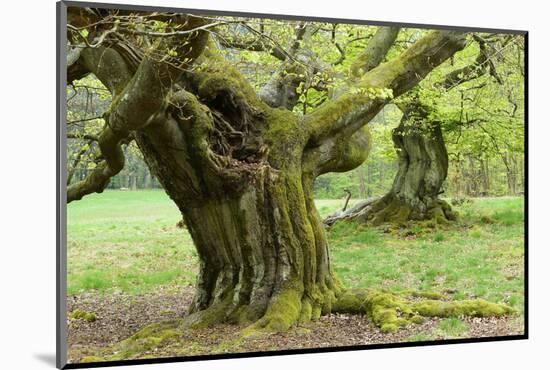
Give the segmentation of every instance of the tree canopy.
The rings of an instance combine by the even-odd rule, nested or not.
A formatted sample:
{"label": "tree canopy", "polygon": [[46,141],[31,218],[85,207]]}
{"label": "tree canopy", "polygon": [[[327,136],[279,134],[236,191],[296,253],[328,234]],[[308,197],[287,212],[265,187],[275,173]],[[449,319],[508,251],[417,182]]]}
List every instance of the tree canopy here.
{"label": "tree canopy", "polygon": [[[431,114],[444,124],[444,134],[450,158],[450,174],[445,186],[448,196],[475,195],[499,195],[522,190],[523,116],[523,37],[514,35],[477,33],[469,38],[468,46],[428,76],[421,84],[421,94],[434,108]],[[307,114],[324,102],[345,89],[359,69],[361,59],[372,54],[368,46],[378,28],[374,26],[256,19],[229,18],[210,31],[211,38],[219,45],[220,53],[241,71],[253,88],[262,96],[269,87],[282,80],[294,90],[290,108],[297,114]],[[68,131],[69,183],[80,181],[100,163],[97,142],[112,95],[95,75],[91,74],[80,80],[74,80],[68,87]],[[370,134],[374,141],[367,161],[354,171],[340,174],[328,174],[316,180],[316,195],[332,198],[342,196],[344,187],[352,189],[354,197],[367,197],[381,194],[390,187],[396,168],[396,156],[391,139],[391,130],[397,125],[402,112],[388,105],[370,124]],[[127,164],[108,186],[118,188],[147,188],[160,186],[143,161],[141,154],[132,140],[122,143]],[[388,59],[396,56],[429,30],[388,28],[386,44],[387,54],[379,52],[377,57]],[[158,20],[151,20],[150,27],[158,32],[167,26]],[[87,27],[81,27],[80,34],[90,37]],[[73,48],[71,63],[79,48]],[[79,35],[74,43],[83,43]],[[75,30],[69,30],[69,35],[75,35]]]}

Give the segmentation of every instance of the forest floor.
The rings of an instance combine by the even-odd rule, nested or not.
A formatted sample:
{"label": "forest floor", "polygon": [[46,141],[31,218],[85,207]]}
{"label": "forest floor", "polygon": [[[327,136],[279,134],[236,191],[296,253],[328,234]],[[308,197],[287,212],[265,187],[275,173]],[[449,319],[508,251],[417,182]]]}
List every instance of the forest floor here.
{"label": "forest floor", "polygon": [[[435,318],[386,334],[364,317],[351,315],[331,315],[308,325],[296,327],[286,333],[242,340],[238,327],[226,325],[213,329],[194,330],[161,346],[154,346],[134,356],[141,357],[185,356],[207,354],[263,351],[304,348],[334,347],[370,344],[523,334],[524,275],[524,251],[523,198],[485,198],[455,207],[460,215],[459,221],[448,226],[422,227],[414,224],[401,227],[366,228],[360,225],[339,223],[328,231],[334,269],[347,287],[381,288],[396,292],[411,290],[440,293],[450,300],[480,298],[510,305],[518,311],[516,315],[499,318]],[[180,218],[178,210],[162,191],[108,191],[100,195],[92,195],[68,206],[68,313],[82,312],[93,314],[89,321],[82,318],[69,318],[69,362],[79,362],[83,358],[97,353],[130,336],[148,324],[181,318],[190,303],[197,266],[196,253],[188,232],[175,227]],[[342,206],[341,200],[318,200],[316,204],[323,217]]]}

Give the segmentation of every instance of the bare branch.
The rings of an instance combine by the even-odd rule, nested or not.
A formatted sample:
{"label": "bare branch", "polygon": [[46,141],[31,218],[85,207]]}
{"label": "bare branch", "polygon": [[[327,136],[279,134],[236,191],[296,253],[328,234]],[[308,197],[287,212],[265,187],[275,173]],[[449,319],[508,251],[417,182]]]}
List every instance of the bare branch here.
{"label": "bare branch", "polygon": [[85,48],[83,47],[92,48],[96,48],[100,46],[105,40],[107,36],[117,31],[118,27],[118,23],[115,23],[113,27],[102,34],[91,43],[88,40],[78,29],[70,24],[67,24],[67,29],[73,31],[76,36],[83,40],[85,46],[79,45],[75,45],[75,47],[80,48]]}
{"label": "bare branch", "polygon": [[71,125],[79,123],[92,121],[94,120],[103,119],[103,116],[95,116],[97,117],[93,117],[76,120],[69,121],[68,120],[67,125]]}
{"label": "bare branch", "polygon": [[311,24],[302,23],[297,26],[295,30],[295,37],[291,42],[287,54],[290,55],[273,74],[270,79],[261,89],[259,93],[260,99],[272,107],[283,107],[289,110],[293,109],[297,102],[299,97],[298,88],[302,83],[308,81],[308,77],[312,77],[316,73],[319,68],[313,52],[307,45],[314,30]]}
{"label": "bare branch", "polygon": [[266,39],[270,42],[283,53],[286,57],[286,58],[298,63],[300,63],[300,61],[294,58],[294,56],[290,53],[285,50],[278,42],[271,37],[258,31],[244,22],[240,22],[243,26],[253,33],[254,33]]}
{"label": "bare branch", "polygon": [[144,35],[154,37],[168,37],[181,36],[185,36],[197,33],[199,31],[206,30],[223,24],[227,24],[230,22],[217,22],[215,23],[203,24],[203,25],[190,29],[183,30],[179,31],[165,32],[160,32],[146,31],[136,30],[122,29],[121,32],[126,33],[137,35]]}
{"label": "bare branch", "polygon": [[340,43],[335,42],[334,44],[340,54],[339,58],[334,62],[333,61],[333,65],[338,65],[343,63],[345,59],[346,56],[345,51],[343,47],[338,44]]}
{"label": "bare branch", "polygon": [[228,48],[259,52],[269,52],[273,56],[278,59],[282,61],[286,60],[286,55],[284,51],[277,45],[271,46],[265,43],[261,37],[255,39],[247,40],[243,39],[222,37],[217,37],[218,41],[219,41],[221,46]]}
{"label": "bare branch", "polygon": [[398,35],[400,28],[396,27],[379,27],[376,33],[368,43],[363,52],[353,62],[350,68],[351,76],[357,78],[378,66],[383,61]]}
{"label": "bare branch", "polygon": [[68,133],[67,136],[68,139],[81,139],[91,141],[99,141],[99,137],[97,135],[87,134],[78,134]]}
{"label": "bare branch", "polygon": [[87,145],[82,146],[79,151],[76,155],[72,163],[72,167],[69,169],[67,179],[67,187],[71,182],[78,165],[80,162],[82,158],[90,149],[90,145],[93,141],[88,141]]}
{"label": "bare branch", "polygon": [[499,84],[503,83],[496,70],[493,60],[496,57],[501,54],[505,46],[505,44],[501,50],[496,50],[490,41],[478,35],[473,34],[473,37],[479,45],[480,49],[479,53],[475,61],[471,64],[448,73],[441,85],[446,90],[450,90],[464,83],[482,76],[487,73],[487,65],[489,68],[489,73]]}
{"label": "bare branch", "polygon": [[122,132],[117,132],[106,126],[99,138],[99,145],[101,154],[104,159],[85,179],[72,185],[68,186],[67,193],[67,202],[69,203],[75,200],[79,200],[86,195],[94,192],[101,193],[106,187],[111,177],[117,174],[124,167],[124,156],[120,145],[120,141],[127,136]]}
{"label": "bare branch", "polygon": [[[101,193],[114,175],[121,171],[124,165],[124,155],[120,145],[126,141],[133,131],[142,129],[153,122],[156,114],[163,111],[166,97],[169,93],[173,84],[183,72],[182,67],[191,63],[201,54],[205,47],[208,39],[208,33],[197,29],[204,24],[204,19],[188,17],[186,24],[195,32],[187,33],[183,41],[180,36],[161,40],[155,44],[156,49],[162,51],[172,49],[180,59],[176,61],[179,65],[174,65],[169,58],[157,59],[153,57],[155,49],[142,59],[135,73],[131,73],[131,66],[126,65],[126,60],[114,49],[101,47],[84,49],[81,56],[86,67],[96,75],[115,96],[110,112],[106,115],[106,124],[98,139],[99,146],[103,160],[85,179],[68,187],[67,194],[67,202],[78,200],[86,195],[94,192]],[[104,69],[105,58],[112,58],[125,73],[113,73],[113,64],[108,64],[109,68]],[[117,99],[116,95],[122,94],[125,98]]]}

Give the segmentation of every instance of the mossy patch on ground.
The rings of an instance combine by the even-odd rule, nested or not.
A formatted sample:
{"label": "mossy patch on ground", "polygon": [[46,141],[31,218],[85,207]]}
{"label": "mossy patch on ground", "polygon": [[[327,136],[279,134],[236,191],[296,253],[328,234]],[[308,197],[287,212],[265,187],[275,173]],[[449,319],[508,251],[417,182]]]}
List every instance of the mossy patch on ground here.
{"label": "mossy patch on ground", "polygon": [[88,322],[93,322],[97,320],[97,318],[96,314],[92,312],[88,312],[78,309],[76,309],[69,314],[69,318],[75,320],[80,319],[84,320]]}
{"label": "mossy patch on ground", "polygon": [[183,320],[168,320],[163,322],[151,324],[143,328],[128,338],[123,341],[118,343],[111,347],[100,350],[98,355],[106,361],[124,360],[138,358],[144,358],[148,353],[168,344],[169,342],[177,340],[182,334],[182,326]]}
{"label": "mossy patch on ground", "polygon": [[108,361],[103,358],[98,356],[85,356],[87,357],[83,357],[80,361],[80,363],[88,363],[101,362]]}

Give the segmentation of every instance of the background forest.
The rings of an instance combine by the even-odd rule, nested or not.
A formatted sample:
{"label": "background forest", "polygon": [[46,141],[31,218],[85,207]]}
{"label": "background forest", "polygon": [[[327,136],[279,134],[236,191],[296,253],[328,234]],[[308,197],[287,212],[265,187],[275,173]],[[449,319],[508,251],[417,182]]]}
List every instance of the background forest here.
{"label": "background forest", "polygon": [[[443,186],[443,197],[471,197],[521,195],[524,190],[524,140],[523,39],[518,35],[484,35],[484,43],[473,41],[446,64],[429,75],[420,85],[422,98],[429,101],[432,107],[431,116],[443,123],[443,133],[449,156],[448,176]],[[302,78],[297,89],[299,96],[294,112],[307,113],[323,102],[338,89],[345,89],[344,81],[355,59],[363,52],[365,43],[374,35],[377,27],[339,24],[319,24],[308,38],[307,50],[311,55],[298,55],[308,62],[311,70],[303,71],[312,75]],[[345,196],[345,188],[350,190],[353,198],[365,198],[382,195],[390,188],[397,170],[397,154],[392,141],[391,131],[399,124],[402,114],[396,105],[388,105],[369,124],[373,144],[367,161],[356,169],[343,173],[328,173],[315,180],[315,195],[319,198],[335,199]],[[97,145],[96,134],[103,125],[103,115],[110,102],[110,93],[95,77],[90,76],[76,82],[68,87],[68,184],[84,179],[96,165],[93,155]],[[277,74],[280,67],[280,46],[292,42],[293,29],[279,21],[261,20],[257,26],[270,39],[260,38],[246,28],[237,25],[217,38],[227,58],[232,61],[258,90]],[[126,164],[122,171],[111,179],[108,189],[147,189],[160,188],[158,181],[151,175],[134,143],[124,145]],[[428,31],[417,29],[402,29],[388,54],[389,59],[400,53]],[[441,77],[464,66],[463,74],[455,76],[462,81],[449,91],[441,86]]]}

